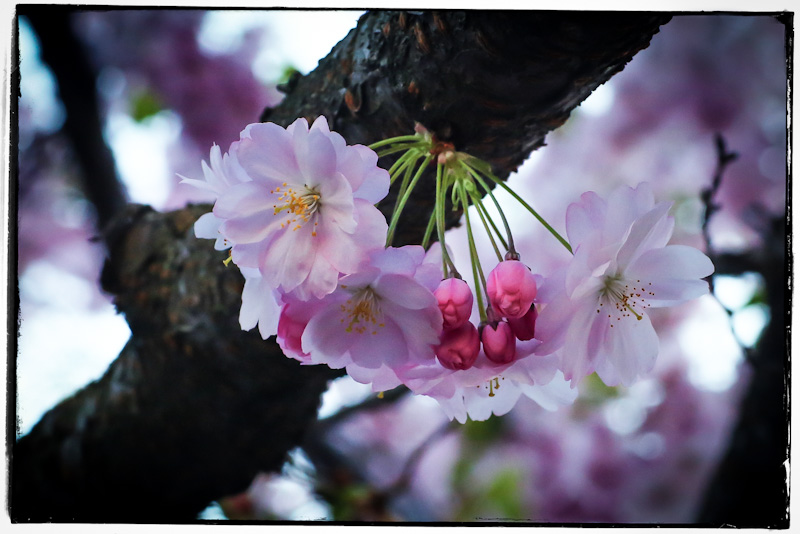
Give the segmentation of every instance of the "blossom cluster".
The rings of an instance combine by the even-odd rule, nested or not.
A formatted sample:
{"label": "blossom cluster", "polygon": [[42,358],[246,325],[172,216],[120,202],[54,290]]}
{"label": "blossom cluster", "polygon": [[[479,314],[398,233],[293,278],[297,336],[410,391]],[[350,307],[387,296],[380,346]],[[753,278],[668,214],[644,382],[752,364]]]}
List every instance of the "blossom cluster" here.
{"label": "blossom cluster", "polygon": [[[707,284],[702,279],[714,270],[707,257],[693,248],[667,244],[673,230],[668,203],[656,204],[648,184],[617,189],[607,201],[589,192],[567,210],[568,243],[521,198],[515,197],[574,254],[567,267],[546,277],[533,273],[515,251],[511,229],[487,182],[509,189],[483,162],[441,143],[420,126],[415,134],[379,142],[369,147],[349,144],[320,117],[310,126],[301,118],[285,129],[273,123],[249,124],[224,155],[217,145],[211,148],[210,163],[202,162],[204,180],[183,178],[183,182],[209,191],[217,197],[212,211],[196,221],[196,236],[213,239],[217,250],[230,249],[228,261],[237,265],[245,278],[239,321],[244,330],[257,327],[263,339],[275,335],[285,355],[306,364],[323,364],[340,369],[379,392],[403,385],[415,393],[435,398],[450,418],[481,420],[510,411],[522,394],[551,410],[575,400],[575,384],[594,371],[608,384],[630,384],[653,367],[659,341],[647,315],[647,308],[677,304],[707,292]],[[422,245],[390,246],[401,212],[426,168],[436,164],[436,201]],[[462,207],[469,233],[473,287],[461,278],[445,245],[444,208],[448,189],[454,208]],[[498,264],[485,276],[476,252],[469,211],[474,206],[497,254]],[[400,177],[398,200],[389,223],[376,207]],[[500,231],[482,204],[484,194],[497,205],[505,232]],[[377,165],[379,156],[402,152],[388,172]],[[471,321],[477,303],[478,325]],[[439,243],[430,242],[435,227]]]}

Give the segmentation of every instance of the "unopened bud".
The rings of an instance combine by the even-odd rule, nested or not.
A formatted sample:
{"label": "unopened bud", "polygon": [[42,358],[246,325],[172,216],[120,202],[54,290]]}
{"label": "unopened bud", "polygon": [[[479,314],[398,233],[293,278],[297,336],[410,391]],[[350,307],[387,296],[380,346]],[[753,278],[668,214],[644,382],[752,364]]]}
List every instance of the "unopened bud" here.
{"label": "unopened bud", "polygon": [[497,364],[507,364],[514,360],[516,352],[516,341],[513,333],[508,323],[501,321],[496,323],[488,323],[482,326],[480,333],[484,351],[488,359]]}
{"label": "unopened bud", "polygon": [[487,293],[491,304],[502,316],[510,318],[520,318],[528,312],[537,294],[537,289],[534,276],[524,264],[517,260],[508,260],[499,263],[492,271],[487,278]]}
{"label": "unopened bud", "polygon": [[434,348],[435,353],[440,363],[446,368],[456,370],[464,370],[472,367],[480,351],[480,339],[476,327],[470,322],[466,322],[457,328],[443,331],[440,338],[440,345]]}
{"label": "unopened bud", "polygon": [[536,308],[532,305],[529,311],[522,318],[509,318],[508,322],[516,338],[524,341],[532,339],[535,337],[535,324],[538,314]]}
{"label": "unopened bud", "polygon": [[445,330],[457,328],[470,319],[473,303],[473,296],[470,288],[466,282],[457,278],[449,278],[442,281],[434,292],[434,294],[437,299],[439,308],[443,316],[443,326]]}

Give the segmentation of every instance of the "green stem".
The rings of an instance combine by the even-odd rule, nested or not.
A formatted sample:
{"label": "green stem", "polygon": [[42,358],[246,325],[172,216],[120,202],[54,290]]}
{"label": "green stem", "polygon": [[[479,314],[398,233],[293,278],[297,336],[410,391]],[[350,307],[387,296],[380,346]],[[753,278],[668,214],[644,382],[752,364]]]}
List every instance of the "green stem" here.
{"label": "green stem", "polygon": [[422,243],[422,246],[426,251],[429,247],[430,241],[432,234],[433,229],[436,221],[436,210],[435,208],[431,213],[424,235]]}
{"label": "green stem", "polygon": [[407,151],[406,153],[401,156],[390,168],[388,172],[390,176],[390,184],[394,182],[398,174],[408,165],[415,161],[419,156],[411,151]]}
{"label": "green stem", "polygon": [[442,254],[443,268],[443,277],[448,278],[448,266],[451,273],[456,277],[461,278],[454,264],[447,251],[444,235],[445,233],[445,202],[446,192],[444,189],[442,170],[443,172],[443,166],[437,163],[436,186],[436,192],[435,211],[437,215],[437,220],[436,224],[438,237]]}
{"label": "green stem", "polygon": [[420,141],[420,136],[416,134],[412,135],[407,135],[384,139],[368,145],[369,148],[373,150],[382,146],[395,143],[411,141]]}
{"label": "green stem", "polygon": [[379,152],[377,154],[379,158],[399,152],[406,151],[416,148],[425,148],[428,146],[423,144],[417,143],[412,144],[407,144],[400,146],[392,147]]}
{"label": "green stem", "polygon": [[479,310],[481,322],[485,322],[487,318],[483,302],[483,298],[481,288],[485,293],[486,289],[485,279],[477,253],[468,212],[469,205],[466,193],[462,187],[459,187],[459,191],[467,228],[468,241],[470,250],[470,255]]}
{"label": "green stem", "polygon": [[528,210],[557,240],[561,242],[564,247],[571,253],[573,253],[572,249],[568,242],[550,225],[529,205],[507,185],[498,178],[492,175],[488,175],[489,178],[502,187],[508,192]]}
{"label": "green stem", "polygon": [[502,232],[498,229],[493,220],[489,215],[488,210],[483,205],[481,200],[476,194],[476,198],[480,201],[476,204],[475,204],[479,211],[482,211],[484,216],[485,216],[494,231],[496,236],[500,242],[501,245],[508,251],[508,246],[503,236]]}
{"label": "green stem", "polygon": [[499,213],[505,228],[508,238],[508,243],[507,250],[513,254],[517,253],[516,252],[510,227],[503,211],[499,203],[494,196],[492,191],[476,171],[464,163],[464,165],[470,173],[479,183],[491,198]]}
{"label": "green stem", "polygon": [[393,212],[392,219],[387,234],[386,247],[390,246],[392,241],[399,217],[414,188],[424,172],[433,156],[429,154],[420,166],[418,170],[401,199],[399,204]]}
{"label": "green stem", "polygon": [[484,215],[483,211],[485,208],[482,204],[481,198],[477,195],[471,195],[472,204],[476,206],[476,210],[489,238],[497,256],[499,262],[503,261],[502,255],[497,245],[491,230]]}
{"label": "green stem", "polygon": [[[416,159],[412,160],[409,160],[408,164],[403,166],[401,170],[403,170],[403,178],[399,188],[393,209],[393,214],[398,208],[401,200],[404,196],[407,190],[415,164],[418,163]],[[400,175],[399,169],[394,178]],[[393,180],[390,180],[390,185],[393,185]]]}

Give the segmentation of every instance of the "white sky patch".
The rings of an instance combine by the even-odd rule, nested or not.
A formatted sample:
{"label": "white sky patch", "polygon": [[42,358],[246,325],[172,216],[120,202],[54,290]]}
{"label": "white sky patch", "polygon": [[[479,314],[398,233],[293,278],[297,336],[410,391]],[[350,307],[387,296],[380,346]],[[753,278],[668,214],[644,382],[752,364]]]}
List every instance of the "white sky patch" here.
{"label": "white sky patch", "polygon": [[715,295],[723,305],[730,310],[738,310],[748,304],[762,283],[760,274],[755,273],[745,273],[739,276],[717,275],[714,278],[714,290]]}
{"label": "white sky patch", "polygon": [[211,11],[204,17],[198,39],[202,49],[212,53],[230,53],[237,49],[248,31],[258,28],[266,29],[259,52],[254,59],[253,70],[257,77],[264,82],[274,82],[280,78],[285,68],[290,66],[305,74],[313,70],[321,59],[354,27],[363,11],[335,10],[321,11],[272,10],[268,11]]}
{"label": "white sky patch", "polygon": [[764,304],[754,304],[737,311],[732,318],[732,323],[735,334],[741,343],[750,348],[754,347],[758,341],[764,328],[766,327],[770,319],[769,307]]}
{"label": "white sky patch", "polygon": [[33,127],[39,130],[50,133],[59,129],[65,118],[65,112],[62,105],[57,97],[57,89],[55,80],[51,72],[41,61],[39,54],[39,45],[37,39],[24,17],[19,22],[19,41],[20,57],[25,59],[20,61],[20,86],[21,96],[20,107],[30,110],[30,119]]}
{"label": "white sky patch", "polygon": [[328,389],[322,396],[322,400],[318,415],[319,419],[331,416],[343,407],[355,404],[364,400],[371,395],[378,395],[373,393],[369,385],[358,383],[348,376],[344,376],[332,381]]}
{"label": "white sky patch", "polygon": [[164,111],[157,114],[141,122],[137,122],[125,114],[114,113],[109,116],[106,128],[106,137],[114,155],[120,176],[126,187],[131,202],[151,205],[158,210],[168,198],[172,182],[169,178],[170,168],[166,148],[178,139],[181,131],[180,119],[171,112]]}
{"label": "white sky patch", "polygon": [[[27,433],[50,408],[77,389],[102,376],[111,362],[115,359],[130,337],[130,331],[124,318],[118,315],[111,304],[98,310],[88,311],[79,301],[70,306],[63,305],[37,309],[34,304],[28,310],[23,301],[22,320],[20,325],[17,362],[18,408],[18,421],[22,434]],[[62,279],[50,270],[34,271],[35,280],[29,280],[30,286],[40,282],[46,287],[51,287]],[[70,285],[69,278],[62,278]]]}
{"label": "white sky patch", "polygon": [[615,90],[611,84],[606,83],[598,87],[591,93],[589,97],[582,102],[577,109],[577,112],[592,116],[601,116],[605,114],[612,108],[615,97]]}
{"label": "white sky patch", "polygon": [[738,375],[737,368],[742,359],[742,350],[734,338],[727,315],[711,295],[698,299],[696,306],[692,309],[691,316],[686,318],[677,332],[679,344],[689,363],[689,380],[698,388],[717,392],[726,390],[734,384]]}

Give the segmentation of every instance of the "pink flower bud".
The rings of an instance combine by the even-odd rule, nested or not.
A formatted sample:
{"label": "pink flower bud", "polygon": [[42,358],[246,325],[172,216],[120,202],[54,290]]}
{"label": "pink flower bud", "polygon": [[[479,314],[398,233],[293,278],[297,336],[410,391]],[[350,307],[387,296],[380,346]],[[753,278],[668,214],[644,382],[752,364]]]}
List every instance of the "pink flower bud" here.
{"label": "pink flower bud", "polygon": [[460,279],[454,278],[449,278],[441,281],[434,293],[437,299],[439,308],[442,313],[444,322],[443,326],[445,330],[457,328],[469,319],[472,310],[473,300],[473,296],[471,290],[466,282]]}
{"label": "pink flower bud", "polygon": [[495,363],[500,364],[510,363],[514,359],[516,352],[516,341],[513,333],[508,323],[501,321],[495,324],[489,323],[482,326],[481,335],[484,351],[488,359]]}
{"label": "pink flower bud", "polygon": [[534,276],[524,264],[517,260],[506,260],[498,264],[489,275],[487,281],[487,293],[491,304],[502,316],[510,318],[520,318],[528,312],[537,294],[537,289]]}
{"label": "pink flower bud", "polygon": [[508,322],[516,338],[523,341],[533,339],[535,336],[535,324],[538,314],[536,308],[532,305],[528,312],[522,318],[509,318]]}
{"label": "pink flower bud", "polygon": [[285,306],[281,313],[278,324],[277,331],[277,339],[278,343],[286,356],[305,362],[310,362],[310,356],[302,351],[302,346],[301,339],[308,322],[302,315],[298,316],[294,315],[293,305],[291,304]]}
{"label": "pink flower bud", "polygon": [[470,322],[466,322],[457,328],[443,331],[440,338],[440,344],[434,350],[436,355],[443,366],[449,369],[458,370],[464,370],[472,367],[480,351],[480,339],[476,327]]}

